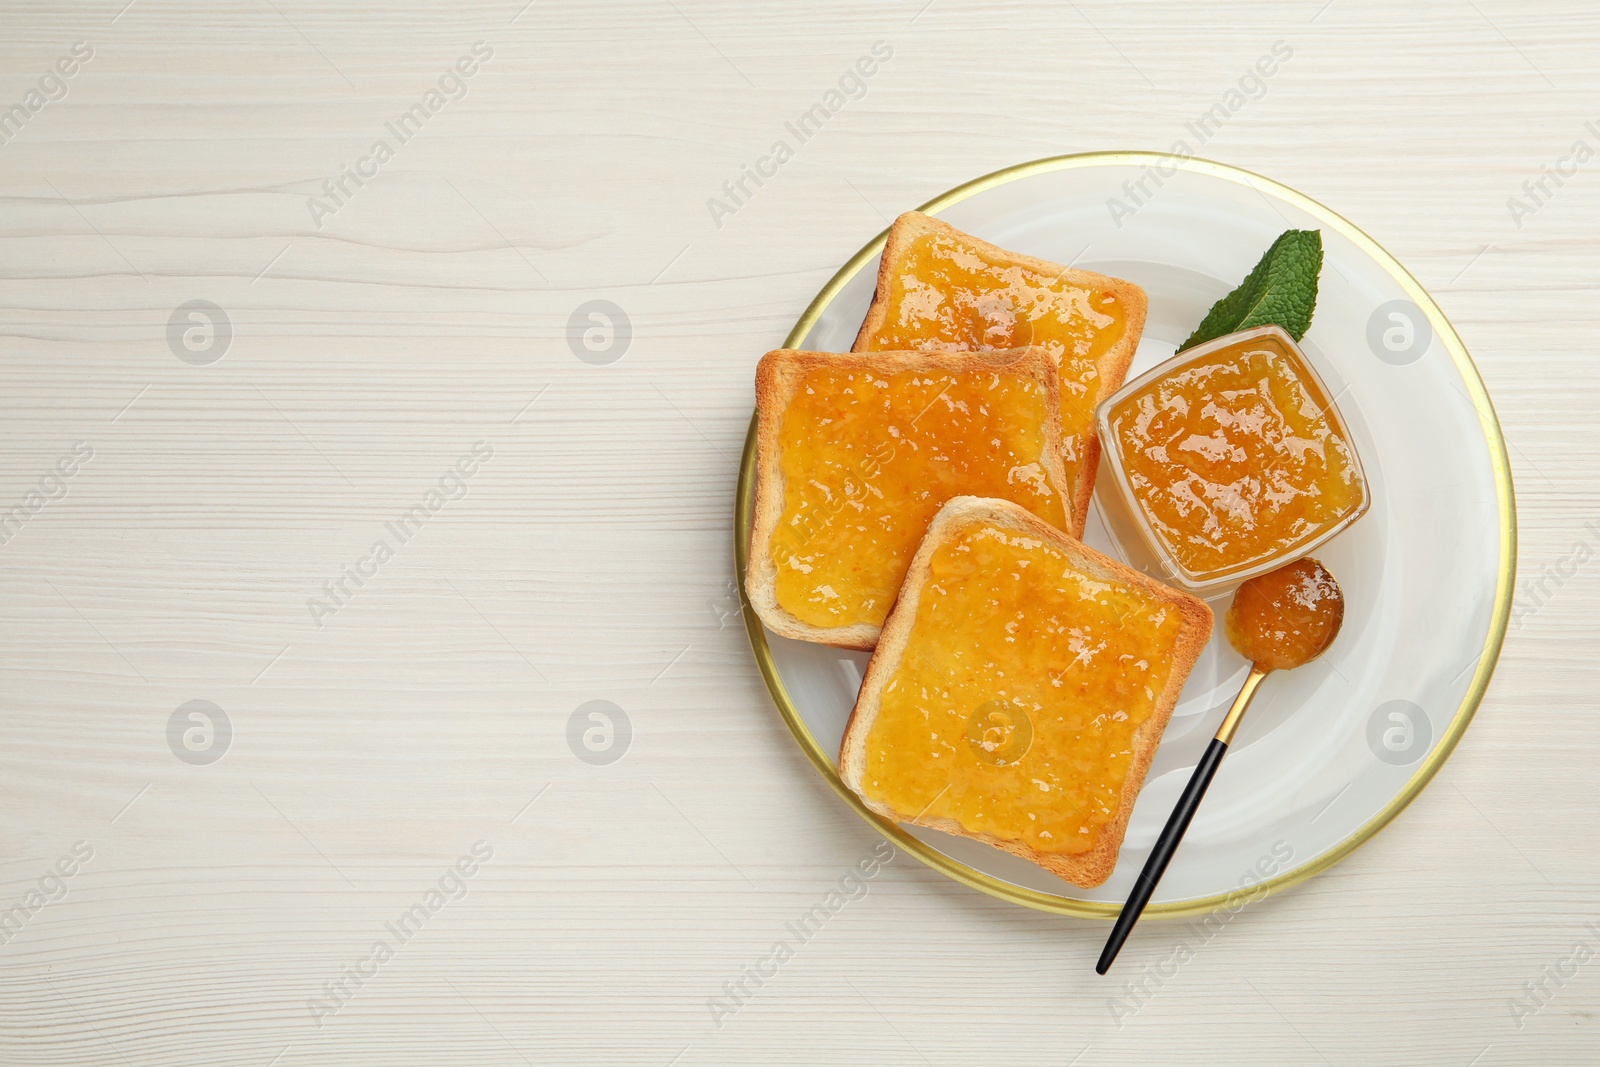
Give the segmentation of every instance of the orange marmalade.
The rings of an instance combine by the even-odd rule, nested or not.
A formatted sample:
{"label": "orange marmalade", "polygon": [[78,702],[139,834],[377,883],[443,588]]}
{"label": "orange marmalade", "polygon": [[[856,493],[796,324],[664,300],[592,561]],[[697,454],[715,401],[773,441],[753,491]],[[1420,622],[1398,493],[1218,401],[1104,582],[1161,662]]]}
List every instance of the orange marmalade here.
{"label": "orange marmalade", "polygon": [[1127,311],[1116,294],[1082,286],[1001,258],[989,258],[957,237],[937,232],[921,234],[908,242],[891,276],[884,325],[856,342],[857,351],[884,351],[938,348],[979,351],[1037,345],[1046,349],[1057,362],[1060,380],[1063,456],[1069,486],[1077,484],[1092,435],[1095,405],[1121,382],[1104,389],[1098,362],[1127,332]]}
{"label": "orange marmalade", "polygon": [[822,627],[882,623],[894,601],[912,557],[932,517],[948,499],[963,494],[1007,498],[1060,528],[1065,525],[1064,506],[1041,461],[1046,445],[1046,384],[1029,374],[998,369],[904,371],[886,374],[856,369],[815,367],[806,374],[782,415],[779,450],[784,490],[783,512],[770,541],[778,605],[803,622]]}
{"label": "orange marmalade", "polygon": [[1193,357],[1114,401],[1105,419],[1127,485],[1151,533],[1178,569],[1195,582],[1215,579],[1297,553],[1366,508],[1366,491],[1359,464],[1334,405],[1296,348],[1272,333],[1243,339]]}
{"label": "orange marmalade", "polygon": [[1176,608],[1133,587],[1083,574],[1058,548],[1034,538],[976,520],[935,550],[903,657],[881,696],[879,712],[867,736],[862,788],[865,795],[909,819],[924,816],[956,820],[966,831],[1026,845],[1041,852],[1080,853],[1095,847],[1103,827],[1117,816],[1136,731],[1150,716],[1169,677],[1182,620]]}
{"label": "orange marmalade", "polygon": [[1225,632],[1233,648],[1264,671],[1294,669],[1318,657],[1331,643],[1341,627],[1344,613],[1343,594],[1334,578],[1317,560],[1306,557],[1244,582],[1238,589],[1225,616]]}

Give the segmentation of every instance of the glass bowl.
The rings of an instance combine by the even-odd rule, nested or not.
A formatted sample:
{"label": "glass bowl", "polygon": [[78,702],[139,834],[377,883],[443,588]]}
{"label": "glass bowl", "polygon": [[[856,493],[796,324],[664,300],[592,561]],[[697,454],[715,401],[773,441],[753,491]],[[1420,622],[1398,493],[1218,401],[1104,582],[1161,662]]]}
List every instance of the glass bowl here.
{"label": "glass bowl", "polygon": [[[1109,516],[1111,526],[1135,527],[1167,578],[1201,593],[1244,581],[1310,553],[1358,519],[1370,506],[1370,495],[1354,440],[1336,405],[1336,399],[1292,337],[1280,327],[1268,325],[1228,334],[1184,351],[1128,383],[1097,406],[1096,417],[1102,449],[1125,514]],[[1344,444],[1354,491],[1353,500],[1307,529],[1295,529],[1258,547],[1244,546],[1242,556],[1229,557],[1213,540],[1210,554],[1222,557],[1218,563],[1198,567],[1196,558],[1185,559],[1180,545],[1157,519],[1131,472],[1120,429],[1133,414],[1126,407],[1131,400],[1147,395],[1151,386],[1174,378],[1211,361],[1220,350],[1239,347],[1253,353],[1267,353],[1267,374],[1318,409],[1310,418],[1311,425],[1337,436]],[[1225,424],[1218,423],[1219,436],[1200,438],[1192,434],[1185,439],[1211,449],[1214,454],[1240,449],[1241,434],[1228,435]],[[1229,486],[1211,483],[1219,492],[1197,499],[1191,513],[1207,504],[1226,504]],[[1249,454],[1245,463],[1263,472],[1274,458],[1265,450]],[[1196,467],[1179,459],[1160,466],[1177,473],[1196,474]],[[1314,487],[1310,478],[1287,483],[1307,493]],[[1234,527],[1235,538],[1248,538],[1249,522]],[[1196,465],[1208,459],[1196,448]],[[1243,448],[1253,444],[1246,433]],[[1184,531],[1192,536],[1202,531]]]}

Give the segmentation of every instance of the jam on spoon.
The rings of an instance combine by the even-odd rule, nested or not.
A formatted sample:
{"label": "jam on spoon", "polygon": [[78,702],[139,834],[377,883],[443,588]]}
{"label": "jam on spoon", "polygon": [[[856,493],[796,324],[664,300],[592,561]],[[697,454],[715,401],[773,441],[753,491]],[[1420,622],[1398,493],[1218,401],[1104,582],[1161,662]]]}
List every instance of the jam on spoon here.
{"label": "jam on spoon", "polygon": [[1299,667],[1320,656],[1338,635],[1345,609],[1342,592],[1331,574],[1315,559],[1303,558],[1243,583],[1236,593],[1223,623],[1230,644],[1252,664],[1251,672],[1197,767],[1155,844],[1096,964],[1097,973],[1105,974],[1144,909],[1190,823],[1261,681],[1271,672]]}

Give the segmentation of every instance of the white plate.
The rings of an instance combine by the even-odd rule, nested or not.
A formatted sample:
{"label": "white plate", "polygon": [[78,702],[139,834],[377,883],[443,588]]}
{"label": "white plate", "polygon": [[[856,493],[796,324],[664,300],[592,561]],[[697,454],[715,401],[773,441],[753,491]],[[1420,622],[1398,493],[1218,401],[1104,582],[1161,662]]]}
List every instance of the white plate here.
{"label": "white plate", "polygon": [[[1447,320],[1417,283],[1373,241],[1330,210],[1276,183],[1225,165],[1139,152],[1054,157],[1007,169],[952,190],[920,209],[1008,250],[1133,280],[1149,294],[1149,318],[1128,379],[1170,356],[1212,304],[1239,282],[1281,231],[1292,227],[1321,229],[1326,253],[1315,319],[1301,346],[1334,392],[1363,460],[1373,500],[1370,512],[1315,553],[1338,578],[1348,601],[1343,632],[1326,655],[1304,668],[1267,679],[1146,914],[1189,915],[1293,883],[1330,865],[1385,825],[1431,778],[1465,729],[1488,682],[1508,620],[1515,553],[1514,505],[1503,439],[1475,368]],[[836,777],[837,749],[869,656],[773,636],[745,609],[753,646],[779,709],[819,770],[858,811],[931,866],[991,894],[1045,910],[1106,917],[1115,914],[1192,769],[1249,670],[1219,632],[1231,590],[1211,602],[1220,624],[1187,683],[1133,812],[1116,871],[1106,885],[1087,891],[987,845],[921,828],[899,829],[865,811]],[[787,347],[847,352],[872,300],[882,234],[837,274],[794,328]],[[1150,567],[1138,544],[1120,545],[1106,530],[1097,491],[1084,540],[1136,566]],[[746,444],[736,530],[741,584],[748,545],[752,447]]]}

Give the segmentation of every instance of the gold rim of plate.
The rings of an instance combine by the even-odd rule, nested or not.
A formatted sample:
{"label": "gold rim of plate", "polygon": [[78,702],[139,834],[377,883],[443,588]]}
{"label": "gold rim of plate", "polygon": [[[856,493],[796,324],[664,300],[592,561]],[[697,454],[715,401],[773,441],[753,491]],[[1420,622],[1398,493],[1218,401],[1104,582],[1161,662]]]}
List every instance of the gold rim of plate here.
{"label": "gold rim of plate", "polygon": [[[1385,269],[1426,316],[1464,379],[1486,440],[1495,477],[1500,538],[1500,557],[1492,622],[1470,687],[1438,744],[1393,800],[1350,836],[1309,863],[1257,885],[1207,897],[1149,905],[1144,916],[1174,918],[1203,914],[1246,897],[1258,898],[1302,882],[1332,866],[1375,835],[1415,798],[1444,764],[1469,725],[1489,684],[1508,626],[1515,573],[1516,529],[1514,493],[1504,438],[1484,384],[1462,340],[1421,284],[1373,238],[1326,206],[1282,184],[1241,168],[1197,158],[1179,158],[1161,153],[1130,151],[1085,153],[1048,157],[1001,169],[954,188],[923,204],[918,210],[931,215],[984,190],[1045,172],[1112,165],[1163,165],[1255,188],[1289,202],[1353,242]],[[756,421],[753,415],[743,452],[738,479],[734,524],[736,564],[745,624],[756,660],[774,702],[803,751],[834,791],[863,819],[905,851],[954,880],[1003,900],[1051,913],[1110,920],[1121,911],[1120,903],[1082,900],[1018,886],[953,859],[870,810],[841,780],[832,755],[817,742],[788,694],[769,647],[763,625],[742,593],[748,561],[755,472]],[[885,247],[887,228],[852,257],[821,290],[795,324],[783,345],[792,348],[801,342],[843,287]]]}

